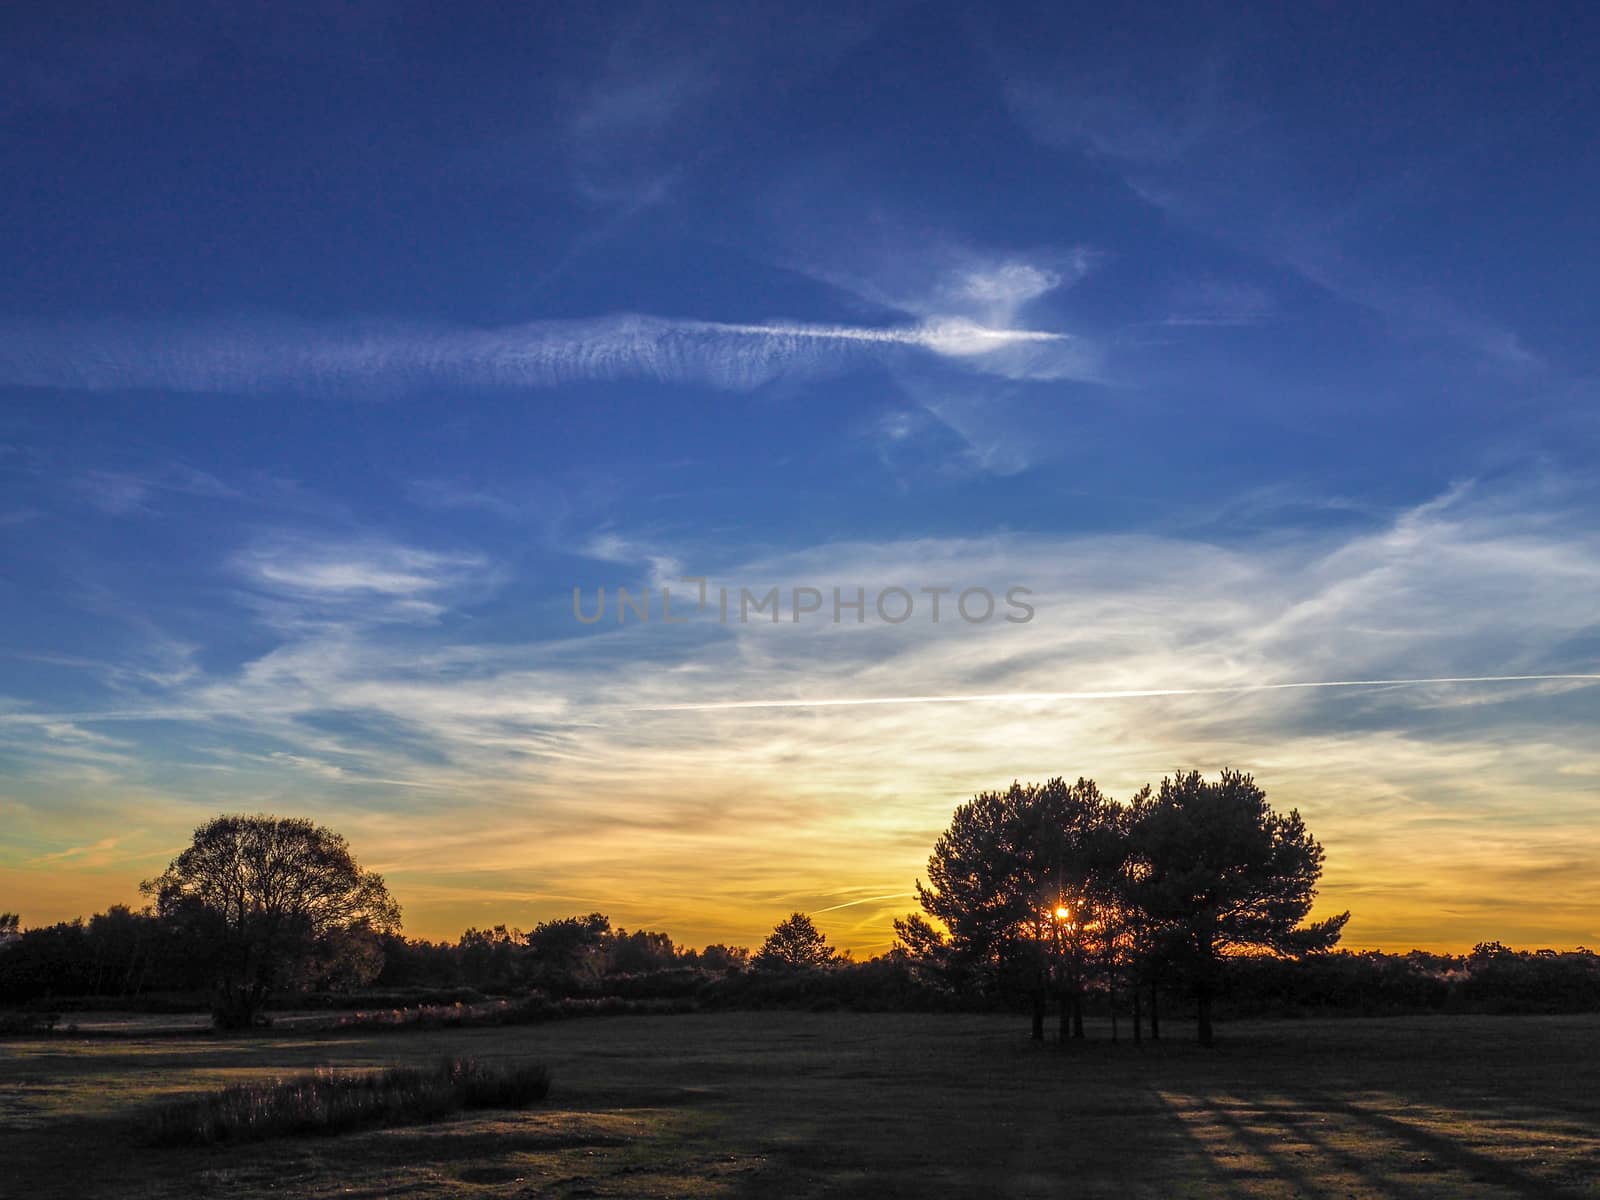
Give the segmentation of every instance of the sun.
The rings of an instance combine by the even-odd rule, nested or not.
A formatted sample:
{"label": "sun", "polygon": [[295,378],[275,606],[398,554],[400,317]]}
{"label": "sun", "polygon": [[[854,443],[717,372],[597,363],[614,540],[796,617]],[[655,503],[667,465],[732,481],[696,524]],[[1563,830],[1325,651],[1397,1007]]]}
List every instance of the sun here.
{"label": "sun", "polygon": [[1064,905],[1060,905],[1054,909],[1054,915],[1057,920],[1067,920],[1070,916],[1070,909]]}

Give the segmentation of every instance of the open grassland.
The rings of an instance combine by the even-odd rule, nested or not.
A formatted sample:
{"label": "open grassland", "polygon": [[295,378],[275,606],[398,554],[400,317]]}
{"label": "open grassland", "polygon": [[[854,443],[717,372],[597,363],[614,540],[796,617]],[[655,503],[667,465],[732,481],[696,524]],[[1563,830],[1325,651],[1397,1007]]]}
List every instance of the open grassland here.
{"label": "open grassland", "polygon": [[[1176,1022],[1162,1044],[1031,1045],[1023,1019],[974,1016],[735,1013],[581,1020],[527,1027],[394,1034],[79,1040],[64,1037],[0,1043],[0,1195],[20,1197],[296,1196],[383,1197],[811,1196],[1350,1197],[1600,1197],[1600,1016],[1267,1022],[1224,1025],[1216,1051],[1192,1047]],[[181,1095],[306,1071],[431,1063],[449,1056],[548,1064],[555,1080],[547,1102],[522,1111],[469,1113],[428,1125],[228,1146],[164,1148],[145,1144],[152,1107]]]}

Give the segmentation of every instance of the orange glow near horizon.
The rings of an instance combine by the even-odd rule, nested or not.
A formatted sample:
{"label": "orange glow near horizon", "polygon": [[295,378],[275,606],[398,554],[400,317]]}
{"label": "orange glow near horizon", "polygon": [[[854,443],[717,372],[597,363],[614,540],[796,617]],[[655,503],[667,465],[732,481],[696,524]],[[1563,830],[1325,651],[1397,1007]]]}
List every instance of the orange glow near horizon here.
{"label": "orange glow near horizon", "polygon": [[[864,958],[887,951],[892,943],[892,920],[918,908],[914,896],[856,903],[832,912],[840,894],[819,878],[810,888],[801,882],[782,899],[760,905],[728,896],[695,895],[673,887],[654,888],[648,901],[629,891],[623,878],[612,879],[591,892],[580,890],[555,895],[444,888],[411,870],[384,871],[403,912],[406,936],[432,941],[454,941],[466,928],[503,925],[528,929],[542,921],[596,910],[607,914],[615,927],[667,931],[677,944],[699,948],[714,942],[755,948],[775,924],[795,908],[816,913],[819,925],[835,946]],[[1355,907],[1343,948],[1401,953],[1414,949],[1439,953],[1467,953],[1479,941],[1499,940],[1516,947],[1569,949],[1597,941],[1584,922],[1546,920],[1534,909],[1475,922],[1467,915],[1398,904],[1391,908]],[[25,928],[85,917],[119,903],[141,908],[138,881],[159,871],[167,860],[152,858],[141,869],[58,869],[44,873],[0,867],[0,910],[20,910]],[[1311,919],[1326,917],[1346,906],[1337,897],[1347,889],[1342,885],[1325,889]],[[906,864],[914,875],[919,864],[915,859]],[[377,857],[366,856],[376,867],[385,867]],[[1051,914],[1064,922],[1061,905]]]}
{"label": "orange glow near horizon", "polygon": [[[924,873],[927,851],[911,843],[892,858],[869,847],[854,854],[837,838],[803,839],[778,852],[756,853],[735,840],[642,838],[619,833],[615,844],[541,845],[487,831],[480,838],[438,831],[400,835],[354,813],[318,817],[347,835],[362,863],[382,872],[403,909],[408,937],[453,941],[467,928],[503,924],[527,929],[541,921],[596,910],[607,914],[615,926],[663,930],[684,946],[717,942],[754,947],[789,911],[811,911],[832,943],[861,957],[884,952],[892,945],[892,920],[918,908],[910,884]],[[1587,878],[1562,895],[1546,891],[1516,903],[1468,903],[1459,897],[1494,894],[1495,888],[1467,889],[1467,876],[1493,877],[1495,866],[1471,855],[1434,865],[1423,874],[1414,869],[1411,846],[1393,842],[1381,855],[1338,831],[1320,833],[1328,850],[1328,866],[1313,920],[1349,908],[1354,913],[1343,942],[1350,949],[1460,953],[1487,939],[1532,949],[1597,944]],[[158,873],[184,843],[191,819],[132,837],[97,839],[19,864],[0,863],[0,909],[21,911],[25,928],[88,916],[118,903],[141,907],[138,882]],[[1058,922],[1071,918],[1068,904],[1050,910]],[[939,829],[930,816],[924,842],[930,846]],[[752,832],[751,847],[774,843]]]}
{"label": "orange glow near horizon", "polygon": [[[410,937],[454,941],[468,927],[518,926],[599,911],[619,927],[665,931],[680,945],[756,945],[791,911],[810,912],[832,944],[864,958],[890,949],[895,918],[918,909],[913,887],[955,805],[997,782],[1061,773],[1053,746],[1060,721],[1048,712],[1023,712],[991,727],[933,729],[887,710],[873,718],[799,720],[735,714],[691,748],[677,743],[579,767],[584,776],[567,788],[464,787],[441,775],[439,795],[391,792],[364,805],[244,791],[183,796],[117,795],[108,787],[29,796],[18,788],[0,858],[0,910],[20,912],[27,927],[88,916],[118,903],[140,908],[139,881],[160,874],[197,825],[222,811],[264,811],[308,816],[346,835],[360,863],[385,875]],[[1600,945],[1600,871],[1594,870],[1584,776],[1576,769],[1544,779],[1539,821],[1510,804],[1517,774],[1537,779],[1539,746],[1454,762],[1400,754],[1366,738],[1276,749],[1276,757],[1247,761],[1278,810],[1297,809],[1327,852],[1314,920],[1350,909],[1346,948],[1460,953],[1485,940],[1534,949]],[[1124,799],[1157,774],[1144,768],[1160,749],[1133,733],[1097,776],[1108,793]],[[1067,922],[1076,906],[1060,900],[1041,915]],[[1212,762],[1221,756],[1190,750],[1183,759]],[[919,764],[909,785],[900,763]],[[802,764],[780,770],[776,757]]]}

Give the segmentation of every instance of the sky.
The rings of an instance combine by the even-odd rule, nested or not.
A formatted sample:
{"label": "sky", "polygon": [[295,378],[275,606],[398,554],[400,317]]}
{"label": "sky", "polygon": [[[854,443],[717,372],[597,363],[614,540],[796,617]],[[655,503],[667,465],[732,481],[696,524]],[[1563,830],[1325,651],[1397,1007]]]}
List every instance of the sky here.
{"label": "sky", "polygon": [[1113,6],[922,4],[458,5],[7,5],[0,19],[0,907],[35,925],[131,903],[206,818],[227,810],[310,816],[346,834],[363,864],[383,872],[416,937],[593,911],[691,943],[751,944],[795,909],[860,955],[882,952],[955,805],[1013,780],[1090,776],[1118,799],[1177,770],[1252,770],[1277,808],[1298,808],[1328,854],[1318,914],[1352,910],[1345,945],[1391,949],[1600,945],[1600,387],[1596,300],[1600,12],[1589,5]]}

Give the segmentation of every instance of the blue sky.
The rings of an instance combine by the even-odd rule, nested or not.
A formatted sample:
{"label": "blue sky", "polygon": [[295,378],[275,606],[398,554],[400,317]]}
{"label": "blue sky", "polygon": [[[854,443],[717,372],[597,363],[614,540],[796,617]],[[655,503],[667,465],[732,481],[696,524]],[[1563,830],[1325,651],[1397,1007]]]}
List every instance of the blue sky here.
{"label": "blue sky", "polygon": [[[389,877],[416,933],[596,908],[694,940],[754,938],[794,907],[827,913],[842,944],[880,950],[949,809],[975,789],[1048,774],[1094,775],[1120,796],[1176,767],[1249,767],[1328,844],[1328,903],[1355,910],[1350,941],[1391,946],[1594,940],[1600,815],[1599,691],[1584,678],[1069,699],[1036,693],[1173,691],[1326,681],[1600,672],[1594,263],[1600,260],[1596,14],[1580,5],[1116,10],[1039,5],[537,6],[471,14],[436,5],[8,8],[0,26],[0,818],[0,904],[39,922],[131,900],[202,818],[223,808],[305,813],[335,824]],[[682,575],[738,587],[1029,587],[1032,622],[576,623],[572,589],[670,586]],[[1010,695],[941,705],[709,708],[743,701]]]}

